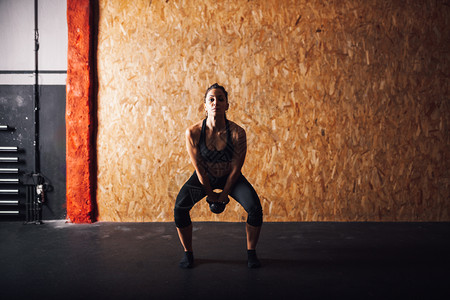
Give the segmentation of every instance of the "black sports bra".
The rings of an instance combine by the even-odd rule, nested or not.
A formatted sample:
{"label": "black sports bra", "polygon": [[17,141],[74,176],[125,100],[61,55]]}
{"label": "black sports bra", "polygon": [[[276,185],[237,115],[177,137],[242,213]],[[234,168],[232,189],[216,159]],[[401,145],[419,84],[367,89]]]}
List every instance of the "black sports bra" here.
{"label": "black sports bra", "polygon": [[224,162],[231,162],[232,158],[233,158],[234,148],[232,141],[230,128],[229,127],[229,121],[226,119],[227,143],[224,149],[219,151],[215,150],[211,150],[207,147],[206,142],[206,136],[205,132],[206,126],[206,119],[204,119],[202,125],[201,134],[199,144],[199,149],[201,157],[207,162],[219,163]]}

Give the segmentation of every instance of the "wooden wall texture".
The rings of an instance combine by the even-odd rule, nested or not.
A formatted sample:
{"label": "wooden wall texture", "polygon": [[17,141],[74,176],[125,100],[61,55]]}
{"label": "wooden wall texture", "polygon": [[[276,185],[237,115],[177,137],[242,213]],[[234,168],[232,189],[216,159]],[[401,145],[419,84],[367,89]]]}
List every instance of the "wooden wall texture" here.
{"label": "wooden wall texture", "polygon": [[[98,180],[97,197],[100,221],[172,221],[174,200],[181,186],[194,170],[185,149],[184,133],[186,128],[204,117],[203,98],[205,89],[215,81],[223,85],[229,90],[230,111],[227,116],[247,129],[248,153],[243,171],[260,195],[266,221],[450,221],[449,185],[450,181],[450,116],[449,83],[450,7],[445,1],[356,0],[336,1],[297,0],[275,1],[148,1],[100,0],[98,56],[99,84],[98,107]],[[209,212],[204,200],[194,208],[191,215],[194,221],[241,221],[246,219],[245,211],[235,203],[230,204],[223,214],[216,216]]]}

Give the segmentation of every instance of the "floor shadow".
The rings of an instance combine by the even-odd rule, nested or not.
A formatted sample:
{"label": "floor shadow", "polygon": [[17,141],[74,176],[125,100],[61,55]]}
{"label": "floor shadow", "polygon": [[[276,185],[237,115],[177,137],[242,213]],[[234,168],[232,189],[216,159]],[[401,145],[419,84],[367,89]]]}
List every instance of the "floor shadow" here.
{"label": "floor shadow", "polygon": [[260,259],[262,267],[269,267],[267,268],[275,267],[280,268],[278,267],[287,268],[297,268],[305,265],[307,262],[303,260],[298,260],[278,259]]}
{"label": "floor shadow", "polygon": [[199,266],[202,265],[216,264],[227,265],[242,265],[247,263],[247,261],[243,260],[235,260],[215,259],[203,259],[201,258],[197,259],[196,257],[195,261],[195,265]]}
{"label": "floor shadow", "polygon": [[[311,262],[301,260],[297,260],[269,259],[260,258],[261,266],[263,269],[264,267],[271,268],[276,268],[291,269],[296,268],[310,264]],[[217,259],[213,259],[195,258],[195,266],[206,265],[219,265],[234,266],[238,266],[247,265],[247,260],[239,260]]]}

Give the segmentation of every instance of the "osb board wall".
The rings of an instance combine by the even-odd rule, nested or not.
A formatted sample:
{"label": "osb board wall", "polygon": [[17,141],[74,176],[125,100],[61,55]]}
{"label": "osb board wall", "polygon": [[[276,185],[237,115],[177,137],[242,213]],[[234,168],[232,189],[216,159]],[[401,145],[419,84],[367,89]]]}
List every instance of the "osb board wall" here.
{"label": "osb board wall", "polygon": [[[449,184],[450,179],[449,102],[449,6],[441,1],[214,1],[112,1],[100,0],[98,58],[99,81],[98,126],[98,182],[97,197],[100,221],[172,221],[174,200],[181,186],[194,170],[186,153],[184,135],[186,128],[204,117],[202,97],[207,86],[215,82],[223,84],[229,91],[230,109],[227,117],[242,125],[247,130],[248,152],[243,172],[260,195],[266,221],[450,221]],[[241,207],[232,202],[220,216],[213,215],[204,201],[193,208],[191,215],[194,221],[242,221],[247,216]]]}

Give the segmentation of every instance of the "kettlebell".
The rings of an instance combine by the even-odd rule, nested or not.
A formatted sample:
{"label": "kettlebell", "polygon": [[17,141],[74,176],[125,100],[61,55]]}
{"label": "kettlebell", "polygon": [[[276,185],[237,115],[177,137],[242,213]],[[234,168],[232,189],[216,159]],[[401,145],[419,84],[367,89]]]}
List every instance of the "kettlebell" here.
{"label": "kettlebell", "polygon": [[209,205],[211,212],[216,213],[214,214],[219,214],[223,212],[225,210],[226,206],[229,201],[229,199],[228,198],[228,202],[224,203],[225,202],[213,202],[208,199],[208,197],[207,196],[206,200]]}

